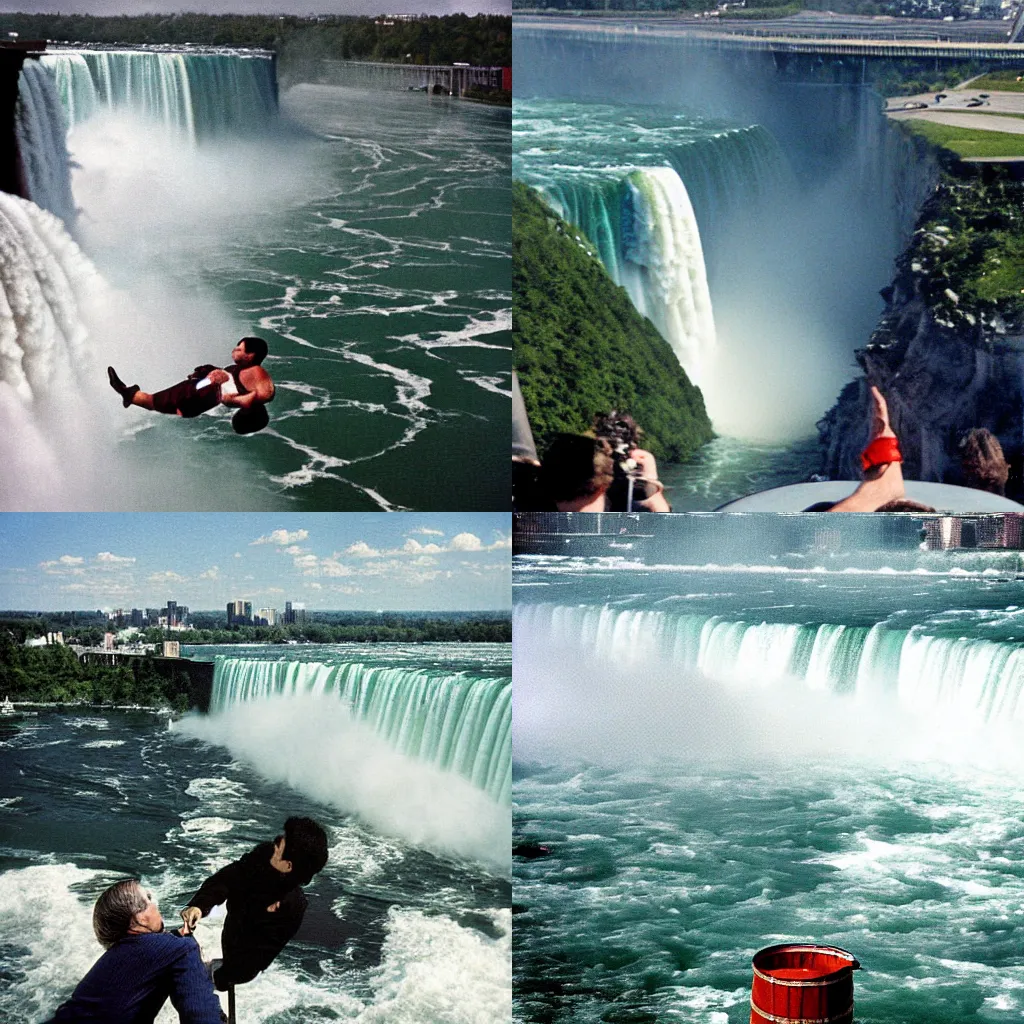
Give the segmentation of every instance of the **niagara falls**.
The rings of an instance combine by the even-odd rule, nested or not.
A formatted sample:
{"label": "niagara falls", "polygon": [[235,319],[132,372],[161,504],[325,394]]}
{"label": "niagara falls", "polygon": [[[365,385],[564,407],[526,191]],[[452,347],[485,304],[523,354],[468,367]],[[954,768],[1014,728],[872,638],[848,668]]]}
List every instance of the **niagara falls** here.
{"label": "niagara falls", "polygon": [[[856,1021],[928,1024],[995,1020],[1021,1013],[1019,956],[1015,935],[1020,882],[1024,611],[1020,603],[1021,551],[924,545],[902,517],[844,517],[842,526],[824,527],[821,516],[656,517],[664,545],[642,558],[620,547],[604,556],[517,554],[514,561],[514,663],[513,820],[515,917],[514,1020],[675,1020],[743,1024],[751,1019],[751,959],[758,949],[786,943],[830,944],[853,952],[861,966],[854,979]],[[681,519],[702,521],[690,532]]]}
{"label": "niagara falls", "polygon": [[[268,50],[206,46],[71,48],[54,44],[25,60],[20,76],[17,129],[21,196],[3,196],[3,375],[0,379],[0,417],[5,427],[0,502],[7,510],[146,509],[405,510],[449,505],[431,486],[436,477],[454,478],[468,459],[480,470],[465,486],[459,508],[507,507],[494,442],[507,432],[510,373],[508,114],[503,107],[418,88],[428,72],[346,71],[343,60],[293,73]],[[199,364],[222,364],[239,337],[263,336],[270,349],[265,365],[277,384],[268,427],[250,438],[233,436],[228,405],[187,423],[124,410],[105,384],[108,364],[147,393],[166,388]]]}
{"label": "niagara falls", "polygon": [[[906,479],[963,484],[957,445],[970,429],[982,427],[998,437],[1009,463],[1019,462],[1019,371],[1009,338],[1017,333],[1019,286],[994,233],[965,264],[922,259],[921,248],[939,229],[967,247],[979,232],[1001,230],[1011,155],[984,165],[936,144],[911,109],[900,114],[900,87],[923,93],[925,80],[956,81],[956,91],[915,97],[909,106],[980,105],[988,99],[972,99],[966,58],[958,64],[952,49],[929,66],[880,51],[849,57],[814,24],[771,23],[783,42],[760,40],[754,26],[629,19],[612,22],[528,15],[517,20],[513,173],[548,210],[559,231],[583,253],[577,266],[566,247],[562,274],[574,281],[586,274],[584,255],[596,261],[611,281],[585,301],[609,303],[613,285],[622,286],[639,317],[622,331],[637,351],[636,363],[597,373],[583,368],[593,342],[579,340],[578,372],[563,351],[580,315],[548,285],[547,323],[525,319],[515,340],[518,376],[540,453],[557,431],[585,433],[594,415],[643,407],[666,493],[675,510],[712,510],[742,496],[789,483],[860,479],[859,453],[869,439],[870,384],[888,397],[896,436],[903,439]],[[713,438],[667,425],[658,392],[674,389],[680,372],[700,390]],[[535,242],[522,246],[521,316],[534,315],[541,278]],[[639,340],[645,318],[657,331],[678,363],[671,374],[640,368],[657,344]],[[542,368],[576,381],[561,389],[535,378]],[[585,410],[575,396],[582,389],[596,402],[603,391],[605,407]],[[996,71],[979,86],[997,89],[1007,72]],[[970,216],[958,214],[958,203],[971,194]],[[1001,279],[988,284],[994,266],[1003,266]],[[991,364],[980,355],[987,345],[995,351]],[[1020,498],[1012,480],[1006,496]]]}
{"label": "niagara falls", "polygon": [[[36,1024],[96,999],[82,989],[106,958],[144,937],[133,931],[105,943],[94,925],[94,903],[123,879],[136,879],[158,908],[164,934],[183,926],[185,909],[203,911],[180,942],[192,947],[205,999],[243,1024],[309,1024],[319,1021],[509,1024],[512,994],[511,789],[512,700],[508,514],[305,515],[140,513],[48,516],[32,514],[5,516],[0,540],[0,870],[0,1018],[7,1024]],[[189,1013],[177,978],[154,968],[140,956],[138,969],[118,983],[156,1024],[172,1024]],[[227,868],[253,853],[275,849],[284,836],[283,865],[283,895],[265,911],[260,873]],[[323,860],[289,889],[303,851],[289,855],[292,818],[321,828]],[[301,908],[284,939],[275,929],[286,898]],[[242,940],[271,957],[239,962],[239,918]],[[199,908],[201,885],[213,904]],[[225,877],[232,891],[215,899]]]}

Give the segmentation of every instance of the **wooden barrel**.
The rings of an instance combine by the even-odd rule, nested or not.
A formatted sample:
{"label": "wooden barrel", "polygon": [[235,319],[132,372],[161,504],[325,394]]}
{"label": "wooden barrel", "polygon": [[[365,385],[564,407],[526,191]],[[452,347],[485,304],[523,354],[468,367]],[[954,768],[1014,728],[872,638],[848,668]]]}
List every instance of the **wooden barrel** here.
{"label": "wooden barrel", "polygon": [[838,947],[796,943],[772,946],[759,951],[753,958],[753,982],[751,998],[751,1024],[853,1024],[853,985],[852,972],[861,966],[852,954]]}

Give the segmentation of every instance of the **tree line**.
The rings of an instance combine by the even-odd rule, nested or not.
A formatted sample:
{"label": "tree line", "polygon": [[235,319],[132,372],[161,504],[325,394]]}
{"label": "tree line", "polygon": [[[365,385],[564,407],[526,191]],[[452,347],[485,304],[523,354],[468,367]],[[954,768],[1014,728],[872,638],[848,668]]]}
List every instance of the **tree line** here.
{"label": "tree line", "polygon": [[415,64],[450,64],[458,61],[483,66],[511,66],[511,18],[506,16],[457,14],[402,20],[382,17],[229,15],[188,13],[103,17],[74,14],[0,14],[0,31],[18,33],[22,39],[45,39],[59,42],[116,45],[186,44],[267,49],[279,54],[283,71],[293,66],[321,59],[367,60]]}
{"label": "tree line", "polygon": [[179,711],[188,710],[190,680],[187,672],[147,658],[135,658],[115,666],[82,663],[71,648],[58,645],[28,648],[19,643],[11,631],[0,624],[0,696],[14,700],[52,703],[129,704],[172,708]]}

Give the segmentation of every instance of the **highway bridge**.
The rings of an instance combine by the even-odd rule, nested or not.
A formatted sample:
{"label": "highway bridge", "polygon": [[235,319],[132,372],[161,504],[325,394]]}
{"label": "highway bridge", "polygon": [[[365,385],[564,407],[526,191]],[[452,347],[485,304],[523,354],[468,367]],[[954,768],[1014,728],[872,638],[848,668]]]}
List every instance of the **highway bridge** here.
{"label": "highway bridge", "polygon": [[613,37],[677,39],[705,47],[791,54],[809,54],[872,58],[975,60],[1024,63],[1024,44],[1015,41],[1024,29],[1024,9],[1015,22],[974,20],[960,22],[832,15],[813,11],[782,20],[732,23],[718,19],[666,17],[650,18],[547,16],[518,16],[514,19],[516,32],[537,31],[596,34]]}

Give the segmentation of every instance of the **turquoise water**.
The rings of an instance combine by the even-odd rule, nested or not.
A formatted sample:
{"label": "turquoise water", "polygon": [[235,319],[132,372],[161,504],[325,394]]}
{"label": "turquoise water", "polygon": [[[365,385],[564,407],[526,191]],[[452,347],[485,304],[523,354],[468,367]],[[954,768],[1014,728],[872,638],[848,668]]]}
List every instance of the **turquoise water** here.
{"label": "turquoise water", "polygon": [[[329,840],[329,862],[308,888],[309,906],[300,930],[272,966],[237,992],[239,1020],[277,1024],[310,1024],[314,1021],[393,1022],[444,1020],[457,1024],[506,1024],[511,1006],[511,936],[508,805],[492,800],[473,779],[400,742],[424,716],[421,707],[395,702],[405,729],[393,735],[331,694],[291,691],[276,693],[236,693],[211,714],[176,717],[138,711],[40,709],[39,715],[0,721],[0,1018],[11,1024],[33,1024],[49,1016],[101,954],[91,928],[91,905],[115,879],[134,874],[153,890],[168,927],[205,877],[277,833],[288,815],[311,815],[323,825]],[[316,665],[279,648],[273,661],[247,646],[219,666],[227,688],[243,671],[280,670],[279,662],[301,674]],[[417,664],[412,644],[382,649],[376,663],[381,672],[433,678],[441,644]],[[449,661],[490,667],[496,689],[503,664],[507,691],[508,647],[495,652],[457,653]],[[197,936],[207,958],[219,956],[223,914],[216,911],[201,923]],[[485,729],[463,731],[463,747],[475,741],[482,758],[498,746]],[[461,703],[457,685],[445,690],[454,718]],[[158,1017],[160,1024],[178,1021],[169,1004]],[[403,668],[380,668],[390,660]]]}
{"label": "turquoise water", "polygon": [[1021,731],[1024,714],[1024,617],[1019,553],[875,552],[839,569],[782,559],[770,564],[736,564],[724,550],[718,566],[644,567],[583,560],[520,560],[516,566],[514,831],[517,840],[547,843],[551,856],[514,863],[516,1021],[677,1021],[739,1024],[749,1020],[750,958],[758,948],[790,940],[829,942],[852,950],[864,967],[855,977],[856,1019],[867,1024],[1010,1020],[1024,1012],[1024,973],[1019,952],[1020,904],[1024,887]]}
{"label": "turquoise water", "polygon": [[129,115],[97,116],[75,128],[69,139],[84,247],[107,278],[143,310],[132,323],[131,344],[105,336],[97,360],[115,362],[123,376],[152,390],[169,385],[199,362],[226,363],[232,342],[245,333],[265,336],[271,346],[266,366],[278,386],[269,430],[242,440],[229,431],[227,410],[187,423],[111,408],[108,415],[123,437],[117,455],[135,471],[118,507],[344,510],[383,509],[508,508],[506,443],[510,433],[510,153],[507,111],[421,94],[372,92],[340,87],[297,85],[281,95],[281,123],[264,137],[201,139],[197,147]]}

